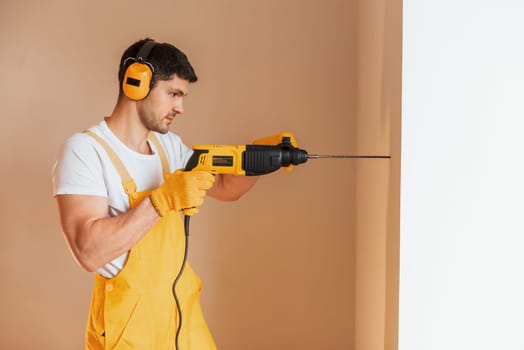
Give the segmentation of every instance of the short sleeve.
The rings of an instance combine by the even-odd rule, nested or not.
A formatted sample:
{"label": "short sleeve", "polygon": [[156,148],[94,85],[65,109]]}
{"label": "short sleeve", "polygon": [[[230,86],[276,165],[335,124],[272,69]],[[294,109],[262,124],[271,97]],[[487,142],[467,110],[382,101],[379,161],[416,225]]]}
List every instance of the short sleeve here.
{"label": "short sleeve", "polygon": [[104,176],[102,164],[98,148],[88,135],[81,133],[74,135],[63,144],[59,150],[52,170],[53,192],[53,196],[65,194],[92,195],[107,197],[107,189],[104,180]]}

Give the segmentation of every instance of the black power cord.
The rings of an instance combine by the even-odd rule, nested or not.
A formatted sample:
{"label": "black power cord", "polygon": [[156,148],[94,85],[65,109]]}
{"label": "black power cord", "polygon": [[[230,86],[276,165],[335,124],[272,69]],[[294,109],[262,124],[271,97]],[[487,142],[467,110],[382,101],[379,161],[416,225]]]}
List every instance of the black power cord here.
{"label": "black power cord", "polygon": [[176,293],[176,286],[183,273],[187,261],[188,251],[189,225],[190,219],[190,215],[185,215],[184,220],[185,242],[184,255],[181,267],[173,283],[172,287],[172,291],[176,304],[179,321],[177,327],[175,338],[175,344],[176,350],[180,349],[179,348],[179,335],[181,330],[182,324],[182,319],[181,306],[178,297]]}

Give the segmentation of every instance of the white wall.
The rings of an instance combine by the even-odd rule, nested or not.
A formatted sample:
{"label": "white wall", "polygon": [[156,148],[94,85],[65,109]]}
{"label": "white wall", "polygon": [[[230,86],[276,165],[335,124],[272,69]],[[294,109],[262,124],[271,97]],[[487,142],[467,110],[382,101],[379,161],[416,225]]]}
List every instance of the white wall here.
{"label": "white wall", "polygon": [[469,0],[404,0],[402,168],[401,193],[401,239],[399,350],[444,349],[524,349],[524,168],[524,0],[477,1]]}

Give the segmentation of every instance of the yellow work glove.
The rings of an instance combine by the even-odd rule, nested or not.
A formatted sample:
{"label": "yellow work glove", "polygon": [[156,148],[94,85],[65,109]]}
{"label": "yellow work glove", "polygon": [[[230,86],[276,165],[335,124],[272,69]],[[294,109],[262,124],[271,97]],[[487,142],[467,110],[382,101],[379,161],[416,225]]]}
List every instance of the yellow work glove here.
{"label": "yellow work glove", "polygon": [[161,217],[165,216],[170,210],[178,211],[183,210],[185,215],[192,215],[198,212],[198,206],[202,205],[205,197],[205,191],[212,187],[214,180],[214,176],[204,171],[189,171],[177,170],[169,176],[161,186],[151,192],[150,199],[153,206]]}
{"label": "yellow work glove", "polygon": [[288,137],[290,138],[290,142],[293,147],[298,147],[298,145],[294,137],[291,132],[284,132],[282,133],[276,134],[264,137],[253,141],[253,144],[258,145],[277,145],[281,143],[283,137]]}

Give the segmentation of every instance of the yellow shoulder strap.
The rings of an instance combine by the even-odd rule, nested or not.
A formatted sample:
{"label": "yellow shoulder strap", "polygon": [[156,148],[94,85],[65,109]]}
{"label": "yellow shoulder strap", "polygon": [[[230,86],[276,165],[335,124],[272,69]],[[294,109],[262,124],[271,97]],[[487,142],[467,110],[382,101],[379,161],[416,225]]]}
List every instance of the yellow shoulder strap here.
{"label": "yellow shoulder strap", "polygon": [[104,139],[99,136],[90,130],[86,130],[83,132],[92,137],[101,144],[107,153],[119,175],[121,179],[123,187],[126,193],[132,197],[136,196],[136,185],[134,181],[131,177],[127,170],[120,159]]}
{"label": "yellow shoulder strap", "polygon": [[166,176],[170,174],[171,173],[169,165],[165,151],[157,137],[153,132],[150,132],[148,136],[149,140],[153,142],[160,158],[162,166],[164,176]]}

